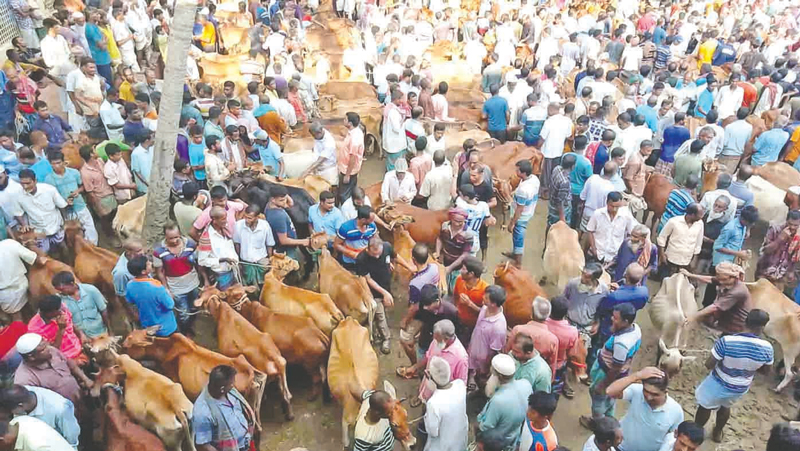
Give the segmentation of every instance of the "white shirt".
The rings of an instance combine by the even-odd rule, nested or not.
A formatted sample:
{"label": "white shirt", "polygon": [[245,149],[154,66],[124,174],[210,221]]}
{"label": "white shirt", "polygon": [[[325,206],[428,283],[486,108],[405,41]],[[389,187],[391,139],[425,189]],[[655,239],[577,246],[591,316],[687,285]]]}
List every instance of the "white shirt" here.
{"label": "white shirt", "polygon": [[592,95],[591,100],[602,103],[603,98],[608,95],[614,96],[617,90],[615,86],[608,82],[604,81],[593,81],[586,84],[592,88]]}
{"label": "white shirt", "polygon": [[646,125],[642,125],[640,126],[636,126],[630,127],[623,132],[617,134],[617,138],[622,137],[621,146],[625,151],[625,161],[622,166],[624,167],[632,153],[640,151],[640,144],[645,140],[652,140],[653,136],[652,130]]}
{"label": "white shirt", "polygon": [[715,101],[715,105],[718,111],[719,119],[724,119],[730,116],[734,116],[739,108],[742,106],[744,90],[737,84],[724,86],[718,90]]}
{"label": "white shirt", "polygon": [[26,416],[19,416],[10,421],[10,425],[18,425],[18,435],[13,449],[23,451],[74,451],[71,445],[56,431],[51,427],[42,421],[32,417]]}
{"label": "white shirt", "polygon": [[411,138],[413,137],[408,135],[412,135],[418,137],[425,136],[425,129],[422,123],[415,119],[407,119],[403,125],[404,132],[406,139],[407,150],[413,154],[416,153],[416,138]]}
{"label": "white shirt", "polygon": [[322,157],[324,160],[317,169],[317,172],[322,172],[336,167],[337,163],[337,151],[335,139],[328,130],[323,130],[323,136],[320,140],[315,139],[313,149],[314,154],[318,158]]}
{"label": "white shirt", "polygon": [[392,106],[389,111],[384,122],[383,131],[383,146],[386,152],[394,154],[399,152],[406,148],[406,142],[403,125],[403,117],[397,106]]}
{"label": "white shirt", "polygon": [[584,201],[584,208],[583,215],[591,218],[595,210],[606,206],[608,193],[614,191],[614,186],[612,182],[598,174],[594,174],[587,180],[579,197]]}
{"label": "white shirt", "polygon": [[27,270],[23,262],[32,265],[35,261],[37,257],[36,253],[26,248],[16,241],[12,239],[0,240],[0,263],[4,269],[0,273],[0,290],[9,289],[7,288],[16,289],[28,284],[25,276]]}
{"label": "white shirt", "polygon": [[428,209],[433,211],[447,209],[451,203],[450,190],[453,178],[452,169],[447,160],[444,161],[446,162],[439,166],[434,166],[426,175],[420,188],[419,196],[428,197],[427,202]]}
{"label": "white shirt", "polygon": [[414,177],[411,172],[406,172],[402,180],[398,179],[396,170],[392,170],[385,174],[381,189],[381,198],[384,203],[403,202],[409,204],[416,194],[416,185]]}
{"label": "white shirt", "polygon": [[240,254],[242,261],[251,262],[257,262],[268,257],[268,247],[276,246],[271,228],[266,220],[261,219],[257,219],[255,229],[251,229],[246,223],[245,219],[240,219],[235,224],[233,234],[233,242],[240,245]]}
{"label": "white shirt", "polygon": [[432,96],[431,98],[434,109],[434,112],[441,112],[438,114],[434,114],[434,119],[441,121],[450,121],[453,119],[449,117],[449,105],[447,100],[445,96],[441,94],[437,93]]}
{"label": "white shirt", "polygon": [[426,404],[426,412],[424,420],[428,437],[424,451],[462,451],[467,449],[468,425],[468,418],[466,412],[466,384],[460,379],[454,379],[448,389],[436,389]]}
{"label": "white shirt", "polygon": [[719,197],[724,196],[728,198],[729,202],[728,207],[723,217],[724,223],[734,219],[739,200],[728,191],[724,189],[716,189],[711,191],[706,192],[701,199],[700,203],[704,208],[706,212],[710,212],[714,204]]}
{"label": "white shirt", "polygon": [[513,209],[520,205],[524,208],[519,218],[521,220],[529,220],[534,214],[536,205],[538,201],[538,195],[540,186],[540,182],[537,176],[531,175],[526,179],[522,180],[514,192],[514,202],[511,203],[513,215]]}
{"label": "white shirt", "polygon": [[587,226],[587,231],[594,233],[595,246],[597,251],[597,257],[604,262],[610,262],[616,255],[620,247],[626,236],[630,234],[632,230],[638,223],[626,205],[618,209],[616,216],[612,220],[606,207],[595,210],[590,219]]}
{"label": "white shirt", "polygon": [[57,233],[61,230],[63,223],[63,219],[59,209],[68,207],[66,200],[62,197],[54,186],[43,183],[36,183],[36,194],[30,194],[24,191],[19,196],[14,216],[20,216],[24,213],[27,214],[29,224],[36,232],[43,233],[48,237]]}
{"label": "white shirt", "polygon": [[621,57],[624,61],[623,70],[630,71],[638,72],[640,63],[643,57],[643,51],[641,47],[636,47],[626,46],[623,52]]}
{"label": "white shirt", "polygon": [[296,113],[293,106],[285,99],[276,99],[271,102],[272,106],[276,109],[278,113],[286,122],[290,127],[296,126],[297,120]]}
{"label": "white shirt", "polygon": [[125,121],[122,116],[116,104],[111,104],[106,98],[101,105],[99,112],[102,121],[110,140],[114,140],[123,141],[123,127],[113,128],[115,129],[108,128],[111,126],[124,126]]}
{"label": "white shirt", "polygon": [[42,57],[46,65],[51,69],[50,73],[54,76],[64,76],[77,68],[71,60],[71,52],[69,46],[64,37],[58,34],[54,37],[48,34],[40,42]]}
{"label": "white shirt", "polygon": [[446,151],[446,138],[444,134],[440,140],[436,140],[434,135],[427,135],[427,141],[428,145],[424,151],[432,157],[437,150]]}
{"label": "white shirt", "polygon": [[479,233],[485,219],[489,218],[491,215],[490,210],[487,203],[483,201],[478,201],[473,205],[462,198],[458,197],[455,202],[456,207],[463,210],[467,213],[467,218],[465,222],[465,228],[473,233],[473,240],[472,253],[476,254],[480,248],[479,245]]}
{"label": "white shirt", "polygon": [[563,155],[565,140],[572,135],[572,121],[564,115],[557,114],[548,118],[544,123],[540,135],[544,142],[542,148],[542,153],[545,158],[557,158]]}
{"label": "white shirt", "polygon": [[239,261],[239,257],[235,250],[234,243],[232,239],[222,235],[212,226],[208,226],[207,231],[211,247],[210,251],[198,249],[197,254],[199,265],[210,269],[216,273],[223,273],[231,270],[231,264],[227,262],[220,262],[220,259],[227,258],[237,262]]}
{"label": "white shirt", "polygon": [[[341,205],[340,210],[345,220],[345,221],[357,218],[357,214],[356,207],[353,203],[352,197],[349,198]],[[371,203],[368,196],[365,195],[363,205],[370,206],[371,208]]]}
{"label": "white shirt", "polygon": [[4,213],[6,221],[9,224],[15,222],[14,212],[18,211],[17,202],[21,197],[23,190],[22,186],[17,182],[10,178],[7,178],[8,182],[6,188],[0,191],[0,206]]}
{"label": "white shirt", "polygon": [[[118,21],[112,18],[109,21],[114,40],[118,42],[131,36],[132,34],[130,29],[124,21]],[[120,51],[130,52],[135,51],[134,40],[132,39],[119,46]]]}

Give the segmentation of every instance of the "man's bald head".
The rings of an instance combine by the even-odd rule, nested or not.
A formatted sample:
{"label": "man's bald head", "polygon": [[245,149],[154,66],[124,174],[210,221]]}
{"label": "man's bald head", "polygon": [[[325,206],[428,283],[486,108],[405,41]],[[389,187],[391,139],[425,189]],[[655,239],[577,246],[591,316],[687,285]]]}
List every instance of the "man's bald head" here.
{"label": "man's bald head", "polygon": [[603,177],[609,179],[615,175],[617,173],[618,167],[617,163],[616,163],[612,161],[609,161],[604,164],[603,175]]}
{"label": "man's bald head", "polygon": [[630,264],[627,268],[625,272],[625,279],[627,285],[638,285],[644,277],[644,268],[638,263],[635,262]]}
{"label": "man's bald head", "polygon": [[209,214],[212,219],[217,219],[222,218],[226,216],[226,211],[223,207],[215,206],[216,207],[212,207]]}

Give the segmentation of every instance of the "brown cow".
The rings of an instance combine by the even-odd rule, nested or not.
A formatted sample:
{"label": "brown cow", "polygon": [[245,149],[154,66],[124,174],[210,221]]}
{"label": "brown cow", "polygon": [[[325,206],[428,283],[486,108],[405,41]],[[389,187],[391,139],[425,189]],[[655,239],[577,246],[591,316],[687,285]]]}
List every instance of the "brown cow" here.
{"label": "brown cow", "polygon": [[[392,229],[393,239],[392,245],[396,254],[404,259],[408,262],[413,264],[412,251],[416,243],[403,225],[397,225]],[[440,263],[433,258],[433,251],[429,252],[428,263],[436,264],[439,270],[439,288],[441,292],[447,292],[447,277],[446,268]],[[413,275],[403,265],[397,265],[395,269],[401,281],[401,286],[407,286]]]}
{"label": "brown cow", "polygon": [[506,290],[506,302],[504,305],[504,311],[506,318],[508,327],[525,324],[532,319],[532,301],[536,296],[546,297],[544,290],[536,283],[528,272],[517,268],[508,262],[497,266],[494,272],[494,283],[502,287]]}
{"label": "brown cow", "polygon": [[377,98],[377,94],[375,88],[366,82],[348,81],[338,81],[332,80],[319,87],[319,94],[331,94],[336,96],[339,100],[346,101]]}
{"label": "brown cow", "polygon": [[671,191],[677,187],[670,179],[663,175],[658,173],[651,173],[646,183],[643,194],[643,198],[647,204],[648,208],[643,214],[642,223],[646,225],[649,214],[653,213],[652,225],[653,235],[655,235],[655,229],[660,221],[665,209],[668,197]]}
{"label": "brown cow", "polygon": [[448,210],[429,210],[402,203],[395,203],[391,208],[383,207],[379,207],[376,212],[386,224],[394,223],[403,225],[414,241],[424,243],[431,247],[435,246],[436,241],[438,237],[443,223],[448,220]]}
{"label": "brown cow", "polygon": [[[379,372],[377,355],[370,344],[370,332],[352,318],[346,318],[333,333],[331,351],[328,363],[328,379],[332,394],[343,406],[342,424],[344,449],[349,447],[349,426],[356,423],[362,400],[361,395],[365,390],[376,390]],[[410,450],[416,441],[410,431],[407,419],[407,413],[397,400],[394,388],[388,381],[384,383],[385,390],[394,398],[389,407],[389,420],[394,436],[400,441],[405,450]]]}
{"label": "brown cow", "polygon": [[220,293],[219,297],[227,302],[260,331],[270,334],[278,348],[288,364],[301,365],[312,378],[312,392],[309,398],[313,400],[327,385],[327,376],[325,368],[331,341],[314,323],[310,318],[302,316],[278,313],[271,310],[257,302],[247,301],[246,294],[255,291],[255,287],[247,287],[237,284]]}
{"label": "brown cow", "polygon": [[108,366],[102,367],[96,376],[92,390],[92,396],[98,396],[101,388],[107,384],[124,385],[126,410],[134,420],[157,435],[169,449],[180,450],[184,442],[187,449],[195,450],[194,441],[189,426],[189,422],[194,406],[185,395],[181,386],[162,375],[144,367],[126,354],[118,355],[111,350],[112,361]]}
{"label": "brown cow", "polygon": [[131,419],[123,407],[122,397],[114,385],[104,385],[101,391],[103,407],[103,425],[104,439],[103,448],[107,451],[138,451],[142,450],[155,451],[166,451],[164,444],[155,435],[133,421]]}
{"label": "brown cow", "polygon": [[[259,330],[220,298],[221,291],[214,286],[205,286],[195,303],[196,307],[205,307],[217,323],[217,340],[220,353],[229,357],[234,357],[242,355],[259,371],[265,374],[269,380],[277,380],[283,399],[283,406],[287,420],[291,421],[294,417],[291,406],[291,395],[289,391],[286,376],[286,361],[282,356],[271,335]],[[241,301],[246,300],[246,293],[243,293]]]}
{"label": "brown cow", "polygon": [[364,276],[357,276],[345,269],[330,253],[327,248],[323,248],[319,257],[319,289],[320,293],[328,294],[339,309],[347,317],[353,317],[362,324],[367,323],[370,331],[372,333],[375,305],[375,301]]}
{"label": "brown cow", "polygon": [[800,173],[790,165],[784,162],[771,162],[759,167],[753,167],[753,174],[761,177],[776,187],[787,192],[792,186],[800,186]]}
{"label": "brown cow", "polygon": [[[39,298],[46,295],[59,294],[52,284],[52,279],[55,274],[65,271],[75,274],[73,268],[62,262],[49,257],[41,250],[35,246],[35,242],[26,242],[25,246],[37,253],[39,258],[47,258],[43,265],[37,264],[30,267],[27,274],[29,285],[30,303],[34,310],[37,308]],[[79,283],[78,276],[75,283]]]}
{"label": "brown cow", "polygon": [[281,279],[292,270],[300,268],[295,260],[280,254],[274,254],[271,260],[272,270],[265,275],[263,287],[260,296],[260,302],[275,312],[306,317],[311,319],[319,329],[329,336],[338,323],[345,318],[329,295],[323,294],[284,284]]}
{"label": "brown cow", "polygon": [[256,414],[256,422],[260,430],[260,405],[267,376],[258,371],[241,354],[235,358],[227,357],[202,347],[180,333],[176,333],[168,337],[156,337],[152,336],[159,327],[155,326],[147,329],[132,331],[125,339],[122,346],[128,355],[137,360],[147,359],[158,362],[169,378],[181,384],[190,401],[196,399],[205,387],[210,373],[213,368],[220,365],[229,365],[237,370],[234,386],[247,399]]}

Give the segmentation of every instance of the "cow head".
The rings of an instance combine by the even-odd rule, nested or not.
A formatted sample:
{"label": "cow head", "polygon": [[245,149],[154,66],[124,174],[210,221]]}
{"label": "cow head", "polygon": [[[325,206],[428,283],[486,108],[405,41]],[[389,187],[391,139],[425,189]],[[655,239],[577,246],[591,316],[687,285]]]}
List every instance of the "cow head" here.
{"label": "cow head", "polygon": [[137,329],[130,332],[126,337],[122,344],[122,347],[127,350],[136,347],[145,347],[151,345],[153,342],[153,336],[161,327],[157,325],[155,326],[151,326],[144,329]]}
{"label": "cow head", "polygon": [[84,231],[79,221],[77,220],[69,220],[65,221],[64,228],[65,237],[66,241],[69,246],[74,246],[74,241],[76,236],[83,236]]}
{"label": "cow head", "polygon": [[257,287],[253,286],[244,286],[240,284],[236,284],[223,291],[219,290],[216,286],[206,286],[195,301],[195,306],[200,307],[206,304],[212,299],[226,302],[237,311],[240,309],[242,304],[248,300],[248,294],[257,292]]}
{"label": "cow head", "polygon": [[662,339],[659,339],[659,347],[662,353],[658,362],[658,366],[670,377],[677,375],[680,371],[684,362],[692,361],[696,359],[696,356],[684,356],[678,348],[668,348]]}
{"label": "cow head", "polygon": [[103,367],[97,372],[92,374],[94,378],[93,386],[89,393],[93,397],[98,397],[103,387],[111,385],[116,386],[120,385],[124,380],[126,375],[122,369],[118,364],[115,363],[107,367]]}
{"label": "cow head", "polygon": [[122,340],[122,336],[111,336],[107,334],[101,334],[100,336],[90,339],[89,348],[89,352],[95,355],[103,351],[110,350],[116,351],[119,347],[119,345]]}
{"label": "cow head", "polygon": [[406,410],[401,404],[402,400],[398,400],[395,387],[388,381],[384,381],[384,391],[390,395],[392,399],[388,406],[389,416],[389,420],[394,437],[400,441],[405,451],[410,451],[416,442],[416,438],[412,435],[408,419],[408,414]]}
{"label": "cow head", "polygon": [[311,235],[310,240],[310,248],[314,250],[319,250],[327,247],[328,243],[328,235],[324,232],[319,232]]}
{"label": "cow head", "polygon": [[405,225],[414,222],[414,218],[409,215],[401,213],[395,205],[383,204],[377,209],[376,213],[384,222],[388,224],[390,231],[397,225]]}
{"label": "cow head", "polygon": [[575,344],[567,353],[567,359],[569,367],[570,367],[578,380],[582,382],[588,379],[586,360],[588,353],[587,349],[583,340],[577,339]]}
{"label": "cow head", "polygon": [[501,282],[505,281],[510,274],[508,274],[516,269],[509,260],[504,263],[502,263],[497,266],[493,274],[495,280],[495,284],[503,285]]}
{"label": "cow head", "polygon": [[299,263],[285,254],[275,253],[274,252],[270,260],[273,275],[278,279],[281,280],[287,275],[292,272],[299,269]]}

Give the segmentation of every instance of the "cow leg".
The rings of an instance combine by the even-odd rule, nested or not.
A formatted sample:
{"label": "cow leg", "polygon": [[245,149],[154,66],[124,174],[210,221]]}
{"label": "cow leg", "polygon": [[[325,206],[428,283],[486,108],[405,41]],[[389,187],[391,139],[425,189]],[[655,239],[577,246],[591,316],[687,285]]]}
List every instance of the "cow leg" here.
{"label": "cow leg", "polygon": [[324,364],[321,364],[319,368],[320,373],[321,377],[321,383],[323,402],[326,403],[330,403],[332,400],[332,398],[327,378],[327,372]]}
{"label": "cow leg", "polygon": [[791,348],[781,345],[784,350],[784,356],[785,372],[784,377],[780,384],[776,387],[775,392],[780,392],[792,381],[793,377],[792,367],[797,357],[800,352],[799,346],[796,344]]}
{"label": "cow leg", "polygon": [[294,418],[293,410],[291,404],[292,395],[291,394],[288,387],[286,375],[284,370],[280,378],[279,382],[281,391],[283,398],[283,407],[285,415],[287,421],[292,421]]}
{"label": "cow leg", "polygon": [[345,450],[349,448],[349,425],[345,418],[342,418],[342,441],[343,447]]}

